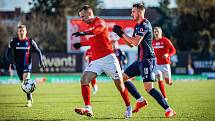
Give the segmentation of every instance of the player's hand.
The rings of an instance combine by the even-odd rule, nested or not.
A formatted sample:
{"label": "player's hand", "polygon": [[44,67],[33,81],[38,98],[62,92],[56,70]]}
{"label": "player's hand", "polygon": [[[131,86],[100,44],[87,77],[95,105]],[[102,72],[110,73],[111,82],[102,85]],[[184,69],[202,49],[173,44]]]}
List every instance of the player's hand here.
{"label": "player's hand", "polygon": [[76,32],[72,34],[72,36],[76,36],[75,37],[87,35],[87,33],[85,32]]}
{"label": "player's hand", "polygon": [[46,67],[44,62],[44,61],[40,62],[40,66],[43,68],[44,72]]}
{"label": "player's hand", "polygon": [[9,67],[11,70],[15,70],[15,68],[16,68],[14,64],[10,64]]}
{"label": "player's hand", "polygon": [[164,58],[168,58],[169,57],[169,53],[168,55],[167,53],[163,55]]}
{"label": "player's hand", "polygon": [[78,49],[82,46],[81,45],[80,43],[77,43],[73,44],[73,47],[76,49]]}
{"label": "player's hand", "polygon": [[118,25],[114,25],[113,32],[115,32],[118,36],[122,38],[122,35],[125,33],[122,31],[122,27]]}

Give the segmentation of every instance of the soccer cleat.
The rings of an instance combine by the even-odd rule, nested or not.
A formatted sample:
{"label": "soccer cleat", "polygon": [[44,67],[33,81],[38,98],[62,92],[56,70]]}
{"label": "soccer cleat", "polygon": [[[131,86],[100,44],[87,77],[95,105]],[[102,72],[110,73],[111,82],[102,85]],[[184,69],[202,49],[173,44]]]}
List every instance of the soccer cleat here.
{"label": "soccer cleat", "polygon": [[165,82],[169,85],[171,86],[172,84],[172,80],[170,79],[165,79]]}
{"label": "soccer cleat", "polygon": [[97,93],[98,89],[98,85],[96,83],[93,87],[93,95],[95,95]]}
{"label": "soccer cleat", "polygon": [[139,111],[139,109],[145,107],[148,103],[146,99],[144,101],[140,102],[136,102],[136,104],[135,109],[131,112],[134,113],[135,113]]}
{"label": "soccer cleat", "polygon": [[176,116],[176,112],[175,111],[171,109],[170,111],[165,112],[166,119],[167,118],[169,118],[173,116]]}
{"label": "soccer cleat", "polygon": [[75,108],[75,112],[81,115],[85,115],[89,117],[92,117],[93,115],[92,109],[87,107],[83,107],[85,108]]}
{"label": "soccer cleat", "polygon": [[32,107],[32,101],[30,100],[28,100],[26,106],[27,107]]}
{"label": "soccer cleat", "polygon": [[129,106],[126,108],[125,115],[124,113],[125,118],[131,118],[132,116],[132,108],[133,107]]}

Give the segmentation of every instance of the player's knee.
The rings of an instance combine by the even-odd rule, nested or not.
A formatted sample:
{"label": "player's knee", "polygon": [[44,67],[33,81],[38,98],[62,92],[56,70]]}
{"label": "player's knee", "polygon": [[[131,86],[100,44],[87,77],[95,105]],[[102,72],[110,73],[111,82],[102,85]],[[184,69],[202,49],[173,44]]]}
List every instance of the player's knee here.
{"label": "player's knee", "polygon": [[145,82],[144,85],[145,91],[150,92],[150,90],[154,88],[153,85],[153,83],[151,82]]}
{"label": "player's knee", "polygon": [[126,74],[124,73],[122,74],[123,78],[123,82],[126,82],[129,78],[130,77]]}

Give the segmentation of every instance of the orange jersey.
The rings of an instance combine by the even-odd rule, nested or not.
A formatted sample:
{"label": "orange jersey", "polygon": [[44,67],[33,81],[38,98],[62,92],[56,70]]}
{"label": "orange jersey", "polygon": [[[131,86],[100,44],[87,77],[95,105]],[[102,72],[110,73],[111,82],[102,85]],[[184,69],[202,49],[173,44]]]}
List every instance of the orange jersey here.
{"label": "orange jersey", "polygon": [[89,61],[88,59],[89,62],[87,63],[90,63],[92,59],[92,53],[91,49],[88,49],[85,53],[85,57],[88,57]]}
{"label": "orange jersey", "polygon": [[110,41],[109,35],[108,28],[105,22],[105,21],[100,18],[96,17],[90,25],[89,23],[89,30],[92,35],[92,37],[91,37],[86,41],[81,42],[81,45],[84,46],[89,46],[91,47],[92,55],[92,61],[103,57],[108,55],[112,53],[113,53],[113,48]]}
{"label": "orange jersey", "polygon": [[[160,38],[162,39],[156,40],[154,38],[153,42],[152,42],[155,53],[157,60],[157,64],[159,65],[166,64],[170,64],[170,56],[174,55],[176,52],[176,50],[169,39],[165,37]],[[170,55],[166,58],[162,57],[165,55],[163,54],[167,54]]]}

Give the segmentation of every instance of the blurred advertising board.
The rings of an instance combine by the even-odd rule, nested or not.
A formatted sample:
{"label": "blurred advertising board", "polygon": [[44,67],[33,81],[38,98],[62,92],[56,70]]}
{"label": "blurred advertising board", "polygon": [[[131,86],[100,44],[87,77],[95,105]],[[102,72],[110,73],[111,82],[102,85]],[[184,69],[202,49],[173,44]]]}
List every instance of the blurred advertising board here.
{"label": "blurred advertising board", "polygon": [[81,53],[46,53],[43,58],[44,58],[46,64],[46,68],[44,71],[43,69],[39,67],[39,60],[37,55],[33,56],[33,68],[32,72],[37,73],[73,73],[82,72],[82,58],[83,54]]}
{"label": "blurred advertising board", "polygon": [[171,58],[171,62],[172,60],[171,66],[173,74],[187,74],[191,75],[195,74],[199,74],[208,76],[210,78],[215,78],[215,54],[213,53],[208,54],[196,53],[178,52],[177,54],[172,57]]}
{"label": "blurred advertising board", "polygon": [[[72,33],[79,31],[84,31],[88,30],[88,25],[82,21],[79,17],[75,16],[73,17],[69,16],[68,18],[67,16],[67,52],[73,52],[75,50],[72,45],[75,43],[82,41],[84,41],[91,37],[93,35],[90,35],[79,37],[72,36]],[[124,29],[122,30],[130,36],[132,36],[134,29],[135,23],[132,19],[131,17],[99,17],[104,19],[109,29],[110,33],[110,39],[113,40],[117,40],[119,43],[119,45],[125,45],[124,41],[113,32],[112,31],[114,25],[119,25]]]}

